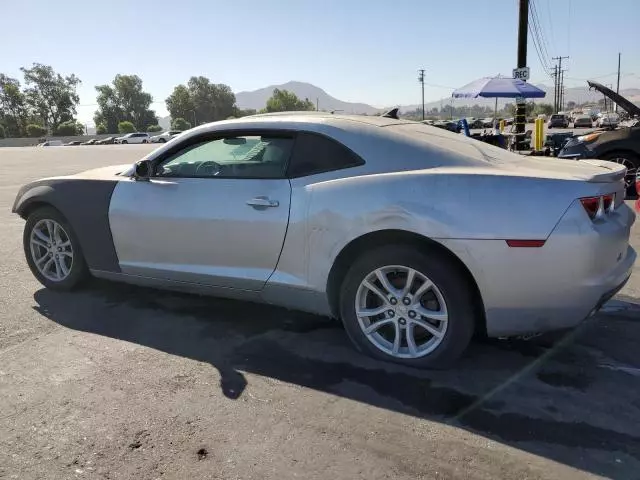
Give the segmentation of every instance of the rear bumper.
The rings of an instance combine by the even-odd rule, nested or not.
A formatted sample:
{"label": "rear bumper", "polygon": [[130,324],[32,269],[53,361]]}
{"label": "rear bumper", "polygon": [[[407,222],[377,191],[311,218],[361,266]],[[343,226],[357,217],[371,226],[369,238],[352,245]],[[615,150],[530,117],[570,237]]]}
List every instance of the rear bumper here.
{"label": "rear bumper", "polygon": [[444,242],[468,267],[476,281],[485,307],[487,335],[493,337],[521,335],[574,327],[597,310],[623,287],[630,275],[637,256],[635,250],[628,244],[629,232],[635,218],[633,211],[623,202],[617,209],[613,218],[599,224],[590,225],[584,221],[585,214],[581,206],[575,205],[570,208],[541,248],[509,248],[504,240],[467,241],[459,240]]}

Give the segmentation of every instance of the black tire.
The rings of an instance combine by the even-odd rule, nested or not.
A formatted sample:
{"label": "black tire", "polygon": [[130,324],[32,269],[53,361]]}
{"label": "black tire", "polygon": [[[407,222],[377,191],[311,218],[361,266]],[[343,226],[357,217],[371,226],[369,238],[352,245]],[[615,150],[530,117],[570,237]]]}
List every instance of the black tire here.
{"label": "black tire", "polygon": [[[348,271],[342,283],[340,294],[340,316],[350,339],[358,350],[376,358],[415,367],[440,369],[448,367],[461,356],[473,336],[475,324],[474,304],[471,284],[455,263],[442,255],[439,251],[430,252],[407,245],[389,245],[369,251],[357,258]],[[437,286],[445,300],[449,318],[446,332],[441,342],[432,352],[417,358],[398,358],[382,351],[372,343],[361,329],[355,310],[356,295],[360,284],[369,274],[378,268],[391,265],[400,265],[415,269],[427,277]]]}
{"label": "black tire", "polygon": [[144,138],[142,141],[143,144],[146,144],[147,142],[146,138],[145,140]]}
{"label": "black tire", "polygon": [[625,178],[626,190],[626,194],[627,198],[635,198],[637,194],[635,186],[637,170],[640,165],[640,156],[632,152],[626,151],[614,151],[598,157],[603,160],[613,161],[613,162],[625,164],[629,171],[629,163],[633,166],[633,170],[628,172]]}
{"label": "black tire", "polygon": [[128,141],[127,140],[123,140],[122,139],[121,144],[128,144]]}
{"label": "black tire", "polygon": [[[29,215],[26,222],[23,235],[23,247],[27,263],[33,274],[40,283],[46,287],[54,290],[65,291],[71,290],[79,286],[88,275],[88,271],[84,257],[78,240],[71,226],[62,214],[57,210],[51,207],[40,207]],[[68,276],[64,279],[60,281],[54,281],[47,278],[39,271],[32,256],[31,251],[30,239],[33,228],[40,221],[47,219],[52,220],[60,224],[68,236],[73,252],[73,261]]]}
{"label": "black tire", "polygon": [[166,139],[164,138],[160,138],[159,141],[161,143],[166,143]]}

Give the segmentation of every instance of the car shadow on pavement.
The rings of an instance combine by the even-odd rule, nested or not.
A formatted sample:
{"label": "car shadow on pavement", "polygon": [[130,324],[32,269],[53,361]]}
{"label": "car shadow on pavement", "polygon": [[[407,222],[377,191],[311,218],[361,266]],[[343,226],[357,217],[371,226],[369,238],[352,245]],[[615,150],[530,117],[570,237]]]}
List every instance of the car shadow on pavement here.
{"label": "car shadow on pavement", "polygon": [[[42,289],[34,294],[37,312],[68,328],[131,342],[157,350],[211,364],[219,371],[221,392],[228,398],[239,399],[248,386],[244,372],[268,377],[410,415],[463,428],[507,444],[595,474],[620,477],[640,466],[640,357],[640,316],[628,315],[624,308],[609,313],[604,320],[597,317],[568,333],[529,340],[498,340],[475,342],[454,369],[446,371],[423,371],[372,360],[353,350],[340,323],[332,319],[256,304],[173,293],[95,280],[84,290],[69,294]],[[640,307],[628,301],[628,310],[640,311]]]}

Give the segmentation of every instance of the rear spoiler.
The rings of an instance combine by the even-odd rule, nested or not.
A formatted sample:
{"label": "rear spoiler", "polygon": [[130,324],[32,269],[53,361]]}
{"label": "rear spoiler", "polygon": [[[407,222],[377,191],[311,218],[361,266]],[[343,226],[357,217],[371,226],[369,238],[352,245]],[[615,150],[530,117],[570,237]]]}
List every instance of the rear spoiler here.
{"label": "rear spoiler", "polygon": [[602,173],[595,174],[587,181],[591,183],[612,183],[623,180],[628,169],[623,165],[608,161],[593,159],[581,159],[580,163],[587,163],[595,166],[602,167],[603,171]]}

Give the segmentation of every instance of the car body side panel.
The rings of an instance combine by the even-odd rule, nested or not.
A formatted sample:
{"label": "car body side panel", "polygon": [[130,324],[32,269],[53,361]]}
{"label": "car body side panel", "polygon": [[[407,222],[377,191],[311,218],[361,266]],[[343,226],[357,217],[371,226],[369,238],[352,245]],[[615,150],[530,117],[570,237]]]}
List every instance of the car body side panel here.
{"label": "car body side panel", "polygon": [[110,272],[120,272],[118,261],[112,238],[108,216],[109,206],[112,194],[118,181],[115,176],[111,179],[65,177],[47,179],[30,184],[19,194],[12,210],[22,216],[35,204],[47,204],[52,206],[62,213],[72,227],[79,241],[89,268]]}

